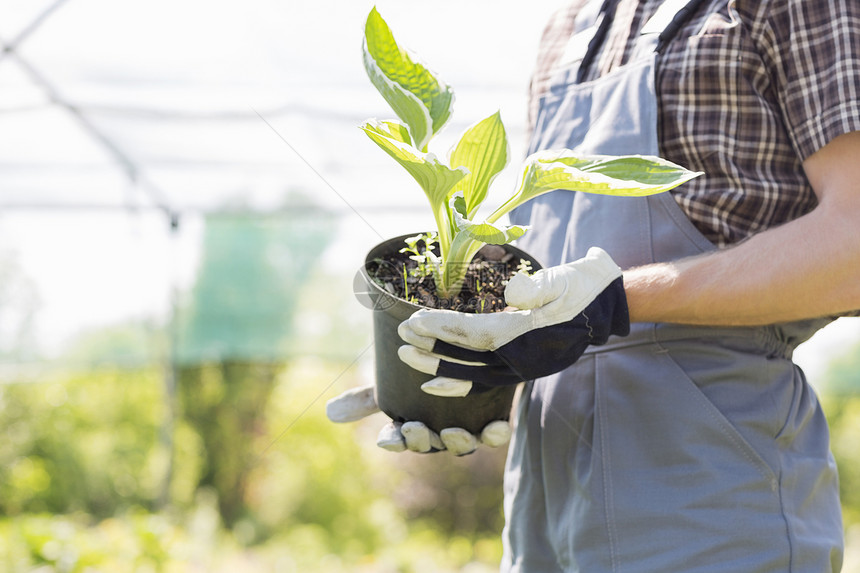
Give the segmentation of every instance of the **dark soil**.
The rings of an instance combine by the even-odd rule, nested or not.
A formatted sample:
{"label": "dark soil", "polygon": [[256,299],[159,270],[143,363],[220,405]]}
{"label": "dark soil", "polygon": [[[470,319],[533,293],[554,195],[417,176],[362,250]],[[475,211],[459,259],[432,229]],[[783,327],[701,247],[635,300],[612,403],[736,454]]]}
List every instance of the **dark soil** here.
{"label": "dark soil", "polygon": [[422,276],[417,271],[419,264],[409,258],[409,253],[394,253],[371,262],[367,266],[368,273],[374,281],[390,293],[411,303],[428,308],[457,310],[461,312],[482,313],[501,311],[505,308],[504,289],[507,282],[517,271],[521,260],[498,245],[485,245],[468,266],[465,283],[460,292],[452,298],[442,298],[437,293],[435,281],[432,275]]}

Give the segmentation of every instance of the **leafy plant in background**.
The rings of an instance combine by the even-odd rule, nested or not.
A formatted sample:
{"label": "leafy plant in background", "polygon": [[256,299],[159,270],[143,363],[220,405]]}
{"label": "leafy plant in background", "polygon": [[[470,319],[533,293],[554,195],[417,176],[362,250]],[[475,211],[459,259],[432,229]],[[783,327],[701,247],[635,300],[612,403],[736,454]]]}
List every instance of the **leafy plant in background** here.
{"label": "leafy plant in background", "polygon": [[197,486],[211,487],[217,492],[219,511],[225,524],[232,526],[246,513],[246,493],[255,452],[246,445],[263,430],[261,416],[287,359],[298,309],[298,296],[318,257],[328,245],[334,220],[329,214],[300,197],[290,197],[288,205],[296,214],[278,218],[265,219],[240,213],[207,216],[202,262],[184,317],[178,348],[179,362],[177,387],[182,416],[199,436],[202,443],[203,467]]}
{"label": "leafy plant in background", "polygon": [[860,449],[858,445],[860,441],[860,343],[856,343],[834,359],[815,385],[828,420],[831,450],[836,459],[839,472],[840,495],[846,529],[860,527]]}
{"label": "leafy plant in background", "polygon": [[163,387],[158,369],[121,369],[106,367],[77,373],[57,372],[31,383],[7,384],[0,385],[0,432],[4,437],[0,446],[0,516],[15,516],[25,513],[67,513],[83,511],[95,517],[109,517],[131,505],[151,509],[156,506],[163,470],[158,442],[159,423],[164,414]]}
{"label": "leafy plant in background", "polygon": [[501,218],[520,205],[544,193],[557,189],[623,196],[644,196],[667,191],[699,175],[660,158],[641,156],[582,156],[566,149],[541,151],[526,158],[515,192],[480,223],[475,219],[493,181],[509,162],[509,144],[499,112],[495,113],[468,128],[449,152],[447,164],[427,150],[432,139],[441,130],[452,116],[454,92],[440,77],[397,44],[390,29],[374,7],[367,18],[363,48],[364,65],[371,81],[401,121],[369,119],[360,127],[374,142],[401,165],[419,184],[428,198],[437,228],[439,256],[431,259],[437,289],[444,296],[456,295],[463,282],[468,264],[483,244],[505,245],[523,235],[527,228],[518,225],[508,226],[497,223]]}

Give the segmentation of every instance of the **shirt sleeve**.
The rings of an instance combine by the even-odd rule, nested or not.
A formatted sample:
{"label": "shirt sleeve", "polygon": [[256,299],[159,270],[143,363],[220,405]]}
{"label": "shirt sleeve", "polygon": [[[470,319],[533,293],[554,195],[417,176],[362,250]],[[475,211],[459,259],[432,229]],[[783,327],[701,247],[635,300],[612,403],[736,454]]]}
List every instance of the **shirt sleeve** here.
{"label": "shirt sleeve", "polygon": [[804,160],[837,136],[860,129],[860,0],[777,0],[769,4],[768,15],[759,38],[763,51],[772,61],[773,78],[777,91],[777,96],[789,135],[800,158]]}

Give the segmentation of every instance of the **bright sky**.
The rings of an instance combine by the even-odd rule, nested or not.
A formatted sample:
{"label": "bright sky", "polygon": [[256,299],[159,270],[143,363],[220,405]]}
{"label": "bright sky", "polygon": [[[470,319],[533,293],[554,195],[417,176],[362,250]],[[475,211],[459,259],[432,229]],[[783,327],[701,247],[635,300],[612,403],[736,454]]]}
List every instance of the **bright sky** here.
{"label": "bright sky", "polygon": [[[360,51],[364,20],[374,3],[345,0],[155,1],[144,3],[121,3],[104,0],[5,0],[0,7],[0,40],[12,43],[48,6],[58,7],[0,63],[0,244],[16,256],[40,294],[39,333],[53,347],[86,326],[111,323],[129,316],[165,315],[172,276],[186,287],[193,278],[200,238],[200,218],[185,216],[180,237],[170,240],[164,216],[147,208],[157,201],[191,213],[241,203],[261,211],[277,206],[286,188],[301,188],[320,203],[345,213],[340,240],[325,260],[333,270],[351,270],[378,239],[428,226],[422,192],[356,128],[365,118],[392,115],[365,76]],[[416,51],[454,87],[458,95],[454,118],[435,151],[444,155],[456,132],[501,108],[516,157],[521,156],[525,92],[540,30],[558,1],[513,2],[440,0],[429,11],[426,3],[384,0],[376,4],[402,44]],[[79,108],[92,126],[116,147],[112,153],[71,112],[51,102],[59,98]],[[141,211],[82,209],[92,207],[141,207]],[[138,181],[129,180],[125,159],[137,170]],[[378,208],[383,204],[401,209],[391,213]]]}

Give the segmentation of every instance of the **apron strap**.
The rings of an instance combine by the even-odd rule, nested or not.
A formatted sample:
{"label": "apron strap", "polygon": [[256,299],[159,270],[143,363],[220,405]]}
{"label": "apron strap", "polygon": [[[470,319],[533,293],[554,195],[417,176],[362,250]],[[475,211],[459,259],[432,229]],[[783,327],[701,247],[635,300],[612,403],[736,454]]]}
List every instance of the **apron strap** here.
{"label": "apron strap", "polygon": [[607,33],[614,19],[615,13],[619,0],[604,0],[603,5],[601,6],[597,21],[594,26],[594,34],[589,42],[586,53],[580,63],[577,75],[577,83],[582,83],[587,72],[592,62],[603,43]]}
{"label": "apron strap", "polygon": [[642,57],[651,57],[655,54],[660,55],[664,49],[677,35],[680,30],[690,19],[696,11],[706,0],[665,0],[658,8],[649,20],[642,26],[638,41],[631,56],[631,61]]}
{"label": "apron strap", "polygon": [[658,42],[655,51],[661,54],[670,41],[674,38],[682,27],[687,23],[698,8],[706,0],[691,0],[679,10],[678,10],[669,24],[663,29],[658,38]]}
{"label": "apron strap", "polygon": [[[706,0],[667,0],[660,5],[655,13],[642,28],[641,35],[646,36],[658,34],[655,48],[645,51],[661,53],[679,31],[690,19],[696,11]],[[577,72],[576,83],[582,83],[593,61],[604,42],[607,34],[614,20],[615,12],[621,0],[603,0],[595,21],[588,28],[586,33],[592,33],[585,53],[580,62]]]}

